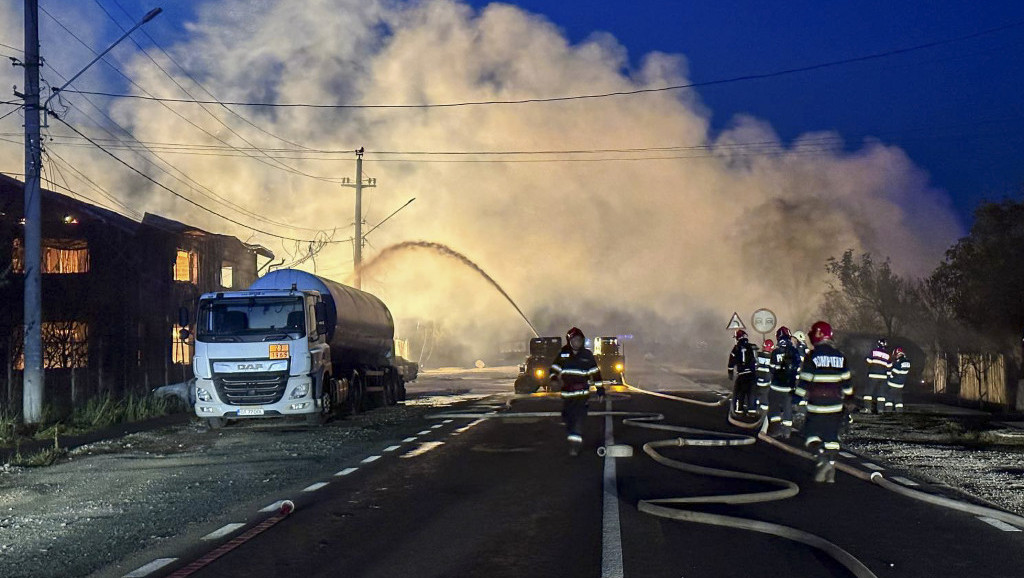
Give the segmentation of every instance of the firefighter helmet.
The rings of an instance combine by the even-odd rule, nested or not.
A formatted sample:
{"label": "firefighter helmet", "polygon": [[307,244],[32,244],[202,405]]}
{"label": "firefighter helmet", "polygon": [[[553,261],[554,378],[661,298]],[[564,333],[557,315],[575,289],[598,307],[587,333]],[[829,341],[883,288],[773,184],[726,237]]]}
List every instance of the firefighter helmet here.
{"label": "firefighter helmet", "polygon": [[735,338],[737,341],[741,339],[746,339],[747,337],[747,333],[746,331],[742,329],[738,329],[735,333]]}
{"label": "firefighter helmet", "polygon": [[798,330],[792,335],[802,344],[806,344],[808,340],[806,334],[802,331]]}
{"label": "firefighter helmet", "polygon": [[577,327],[573,327],[567,331],[566,336],[566,340],[567,344],[573,337],[579,337],[585,340],[585,336],[582,330]]}
{"label": "firefighter helmet", "polygon": [[776,335],[776,339],[781,340],[785,337],[786,338],[790,337],[791,333],[788,327],[782,326],[777,330]]}
{"label": "firefighter helmet", "polygon": [[887,347],[888,343],[886,338],[882,337],[883,338],[879,338],[877,342],[877,346],[883,349]]}
{"label": "firefighter helmet", "polygon": [[772,339],[766,339],[763,344],[764,346],[764,350],[769,353],[773,351],[775,344]]}
{"label": "firefighter helmet", "polygon": [[824,321],[818,321],[812,325],[809,334],[810,340],[812,345],[816,345],[821,342],[831,340],[833,337],[833,331],[831,325]]}
{"label": "firefighter helmet", "polygon": [[896,347],[894,351],[893,356],[897,358],[905,356],[905,352],[903,348],[901,347]]}

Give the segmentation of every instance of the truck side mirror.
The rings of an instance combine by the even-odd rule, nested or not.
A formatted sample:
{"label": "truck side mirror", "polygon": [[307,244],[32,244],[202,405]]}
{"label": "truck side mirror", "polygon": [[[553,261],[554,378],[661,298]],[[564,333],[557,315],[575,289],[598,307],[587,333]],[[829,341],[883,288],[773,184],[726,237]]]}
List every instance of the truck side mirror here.
{"label": "truck side mirror", "polygon": [[327,313],[326,304],[321,301],[321,302],[316,303],[314,309],[317,332],[322,335],[326,335],[327,331]]}
{"label": "truck side mirror", "polygon": [[186,307],[180,307],[178,313],[178,325],[182,327],[187,327],[190,323],[190,310]]}
{"label": "truck side mirror", "polygon": [[191,333],[188,328],[183,328],[179,330],[179,337],[181,341],[186,342],[187,342],[191,335]]}

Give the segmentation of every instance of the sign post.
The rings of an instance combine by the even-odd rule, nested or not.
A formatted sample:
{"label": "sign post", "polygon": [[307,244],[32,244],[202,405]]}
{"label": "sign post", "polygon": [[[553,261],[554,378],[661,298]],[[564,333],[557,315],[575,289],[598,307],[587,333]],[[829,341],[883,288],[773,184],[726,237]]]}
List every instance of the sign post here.
{"label": "sign post", "polygon": [[762,343],[766,338],[766,336],[776,329],[777,321],[777,316],[770,310],[766,308],[760,308],[753,313],[751,319],[751,325],[756,331],[762,334]]}

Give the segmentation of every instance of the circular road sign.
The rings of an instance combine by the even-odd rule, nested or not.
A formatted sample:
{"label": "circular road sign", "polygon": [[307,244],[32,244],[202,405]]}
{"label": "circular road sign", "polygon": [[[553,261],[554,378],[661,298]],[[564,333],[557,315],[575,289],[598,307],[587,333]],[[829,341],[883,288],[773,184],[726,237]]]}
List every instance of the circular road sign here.
{"label": "circular road sign", "polygon": [[776,328],[777,322],[777,317],[770,309],[762,308],[757,310],[752,314],[751,321],[751,325],[757,333],[765,334],[769,334]]}

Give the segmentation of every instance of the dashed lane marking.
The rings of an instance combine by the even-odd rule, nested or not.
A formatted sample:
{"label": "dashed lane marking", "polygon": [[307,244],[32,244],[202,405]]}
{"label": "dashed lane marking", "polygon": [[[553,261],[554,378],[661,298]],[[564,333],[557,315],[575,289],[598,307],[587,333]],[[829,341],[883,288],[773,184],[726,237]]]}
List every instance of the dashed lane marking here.
{"label": "dashed lane marking", "polygon": [[124,575],[124,578],[142,578],[149,575],[158,570],[177,560],[177,558],[159,558],[148,563]]}
{"label": "dashed lane marking", "polygon": [[445,420],[441,423],[446,424],[452,423],[453,420],[449,419],[447,420]]}
{"label": "dashed lane marking", "polygon": [[437,429],[443,427],[443,424],[438,424],[431,426],[430,430],[431,429]]}
{"label": "dashed lane marking", "polygon": [[454,430],[451,435],[458,435],[483,422],[483,419],[478,419],[458,429]]}
{"label": "dashed lane marking", "polygon": [[398,445],[387,446],[383,451],[384,452],[392,452],[400,448],[402,446]]}
{"label": "dashed lane marking", "polygon": [[419,438],[415,436],[411,437],[409,437],[402,440],[404,444],[405,443],[408,443],[416,441]]}
{"label": "dashed lane marking", "polygon": [[208,541],[219,539],[232,533],[245,526],[245,523],[230,523],[202,537],[201,540]]}
{"label": "dashed lane marking", "polygon": [[852,459],[855,459],[857,456],[851,453],[845,451],[841,451],[840,454],[841,456]]}
{"label": "dashed lane marking", "polygon": [[284,504],[285,500],[279,500],[260,509],[259,512],[264,513],[274,512],[279,511],[282,505]]}
{"label": "dashed lane marking", "polygon": [[318,490],[328,485],[328,482],[319,482],[310,485],[302,490],[304,492],[313,492]]}
{"label": "dashed lane marking", "polygon": [[366,464],[371,463],[381,458],[383,456],[377,455],[372,455],[362,460],[361,463]]}
{"label": "dashed lane marking", "polygon": [[1008,532],[1020,532],[1021,529],[1000,520],[988,517],[979,516],[978,519],[987,523],[998,529]]}
{"label": "dashed lane marking", "polygon": [[875,464],[868,462],[862,462],[862,465],[868,468],[877,472],[877,471],[881,471],[885,470],[885,468],[876,464]]}
{"label": "dashed lane marking", "polygon": [[891,478],[892,480],[904,485],[909,486],[919,486],[920,484],[914,481],[904,477],[896,476]]}
{"label": "dashed lane marking", "polygon": [[419,432],[418,431],[417,435],[423,435],[430,434],[431,432],[431,430],[424,430]]}
{"label": "dashed lane marking", "polygon": [[334,474],[336,476],[346,476],[358,470],[359,469],[354,467],[350,467],[342,470]]}
{"label": "dashed lane marking", "polygon": [[420,447],[400,456],[403,459],[416,457],[432,450],[444,444],[444,442],[425,442],[420,444]]}

